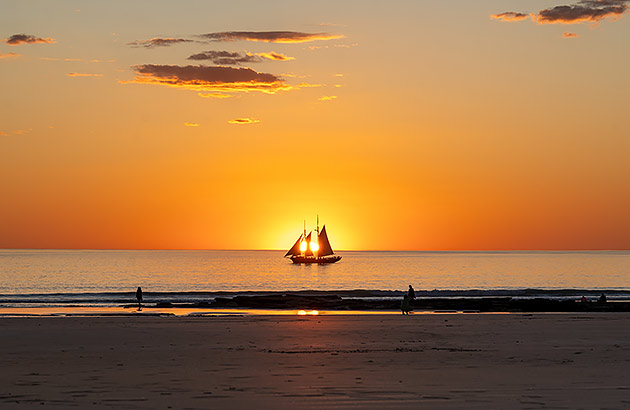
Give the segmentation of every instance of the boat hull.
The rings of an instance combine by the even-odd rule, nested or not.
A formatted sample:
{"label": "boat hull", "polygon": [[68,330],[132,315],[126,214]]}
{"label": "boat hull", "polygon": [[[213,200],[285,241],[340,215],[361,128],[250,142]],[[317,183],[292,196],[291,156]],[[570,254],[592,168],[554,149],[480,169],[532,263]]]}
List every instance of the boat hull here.
{"label": "boat hull", "polygon": [[334,263],[340,260],[341,256],[335,255],[336,256],[320,257],[309,256],[311,257],[303,256],[297,256],[291,257],[291,261],[295,264],[327,264]]}

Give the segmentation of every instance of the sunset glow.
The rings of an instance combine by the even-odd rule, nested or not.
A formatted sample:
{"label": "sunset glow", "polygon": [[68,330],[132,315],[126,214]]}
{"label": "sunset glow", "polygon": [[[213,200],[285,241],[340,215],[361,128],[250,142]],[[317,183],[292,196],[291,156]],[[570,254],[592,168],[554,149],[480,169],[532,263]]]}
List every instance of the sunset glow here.
{"label": "sunset glow", "polygon": [[185,3],[185,7],[172,2],[51,2],[38,0],[0,4],[0,60],[3,103],[0,125],[0,248],[179,249],[289,249],[304,228],[316,229],[316,214],[326,223],[334,250],[630,249],[630,143],[624,109],[630,87],[629,56],[621,51],[630,35],[629,2],[553,2],[541,3],[486,1],[364,3],[314,2],[265,2]]}

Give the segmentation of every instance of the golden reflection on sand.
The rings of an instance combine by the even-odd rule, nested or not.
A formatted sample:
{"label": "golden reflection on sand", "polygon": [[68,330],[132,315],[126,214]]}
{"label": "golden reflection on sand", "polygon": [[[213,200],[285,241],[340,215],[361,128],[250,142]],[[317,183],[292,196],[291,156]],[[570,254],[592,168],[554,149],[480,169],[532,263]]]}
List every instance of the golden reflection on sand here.
{"label": "golden reflection on sand", "polygon": [[[16,308],[4,307],[0,308],[0,317],[17,316],[53,316],[57,317],[70,316],[186,316],[219,316],[242,315],[252,316],[263,315],[304,316],[337,315],[401,315],[400,311],[370,311],[348,310],[292,310],[270,309],[210,309],[188,308],[153,308],[145,306],[140,312],[135,308],[113,307],[24,307]],[[414,311],[410,315],[463,314],[487,314],[482,312],[462,311]],[[493,312],[488,314],[502,314],[510,312]]]}

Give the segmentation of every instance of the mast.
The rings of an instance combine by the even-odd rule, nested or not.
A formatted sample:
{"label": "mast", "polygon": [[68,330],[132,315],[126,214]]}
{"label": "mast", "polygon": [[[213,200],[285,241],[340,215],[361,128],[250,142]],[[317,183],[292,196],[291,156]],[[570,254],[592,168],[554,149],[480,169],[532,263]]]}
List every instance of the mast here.
{"label": "mast", "polygon": [[318,250],[314,251],[314,255],[317,259],[320,256],[319,251],[319,216],[317,213],[317,220],[315,233],[316,237],[314,238],[317,242],[317,249]]}

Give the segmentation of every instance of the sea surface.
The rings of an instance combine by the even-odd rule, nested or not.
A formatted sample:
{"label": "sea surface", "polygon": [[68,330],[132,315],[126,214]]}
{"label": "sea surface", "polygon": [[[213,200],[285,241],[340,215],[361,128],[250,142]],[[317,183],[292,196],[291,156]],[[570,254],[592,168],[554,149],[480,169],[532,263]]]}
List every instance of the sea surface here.
{"label": "sea surface", "polygon": [[[340,262],[329,265],[295,265],[283,257],[283,251],[198,251],[158,250],[154,251],[126,250],[0,250],[0,307],[69,305],[86,306],[114,305],[134,301],[136,288],[141,285],[147,300],[179,302],[208,301],[219,295],[315,290],[340,292],[358,289],[371,290],[362,297],[398,297],[411,283],[421,297],[501,296],[562,298],[598,295],[604,291],[611,299],[630,300],[630,251],[568,251],[434,252],[355,251],[338,252],[343,258]],[[354,297],[353,292],[344,292],[345,297]]]}

